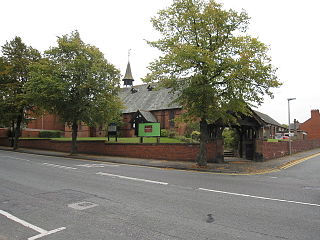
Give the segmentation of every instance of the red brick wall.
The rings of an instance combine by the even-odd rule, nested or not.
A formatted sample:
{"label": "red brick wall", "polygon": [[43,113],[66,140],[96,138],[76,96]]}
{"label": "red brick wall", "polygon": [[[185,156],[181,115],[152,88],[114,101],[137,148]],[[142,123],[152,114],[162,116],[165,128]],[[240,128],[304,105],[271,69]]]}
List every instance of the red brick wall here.
{"label": "red brick wall", "polygon": [[299,129],[304,131],[308,133],[308,139],[320,139],[320,115],[319,110],[311,110],[311,118],[306,121],[303,123],[301,123]]}
{"label": "red brick wall", "polygon": [[8,131],[10,131],[6,128],[0,128],[0,137],[8,137]]}
{"label": "red brick wall", "polygon": [[55,115],[49,114],[45,114],[42,116],[40,116],[33,120],[28,123],[27,128],[39,129],[52,130],[59,130],[64,131],[64,123],[60,121],[58,117]]}
{"label": "red brick wall", "polygon": [[21,137],[32,137],[30,138],[35,137],[35,138],[40,136],[39,135],[39,134],[41,130],[35,130],[31,129],[33,130],[29,129],[23,129],[21,133]]}
{"label": "red brick wall", "polygon": [[[81,153],[87,153],[101,155],[117,156],[139,158],[169,160],[190,161],[195,161],[199,148],[199,144],[129,144],[109,143],[105,143],[105,141],[78,141],[78,151]],[[19,147],[66,152],[70,152],[71,148],[71,142],[65,141],[55,141],[47,139],[22,139],[19,143]],[[223,154],[222,141],[218,141],[216,142],[212,142],[208,144],[208,155],[209,162],[214,161],[216,157],[221,157],[221,154]],[[0,138],[0,145],[8,146],[4,140]]]}
{"label": "red brick wall", "polygon": [[[260,140],[256,140],[256,151],[257,153],[262,155],[264,161],[265,160],[272,159],[282,157],[288,155],[289,155],[289,142],[269,142]],[[295,153],[309,150],[320,147],[320,139],[314,139],[316,140],[309,139],[307,140],[299,140],[293,141],[291,146],[292,152],[293,153]]]}
{"label": "red brick wall", "polygon": [[7,147],[11,146],[11,145],[8,138],[6,137],[0,137],[0,146],[9,146]]}

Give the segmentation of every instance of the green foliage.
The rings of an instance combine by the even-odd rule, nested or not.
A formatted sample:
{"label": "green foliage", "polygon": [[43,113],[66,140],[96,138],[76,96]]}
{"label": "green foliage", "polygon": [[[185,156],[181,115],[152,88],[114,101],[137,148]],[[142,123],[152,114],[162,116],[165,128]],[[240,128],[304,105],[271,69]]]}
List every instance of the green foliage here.
{"label": "green foliage", "polygon": [[169,131],[165,129],[161,129],[161,134],[160,132],[161,137],[168,137],[169,132],[167,132]]}
{"label": "green foliage", "polygon": [[78,32],[73,32],[69,35],[65,35],[58,38],[58,46],[45,51],[45,58],[38,63],[31,66],[31,81],[28,85],[29,97],[39,106],[43,107],[50,113],[58,114],[61,119],[70,124],[81,121],[87,123],[88,125],[103,124],[113,119],[120,107],[119,99],[117,97],[118,85],[120,78],[120,73],[112,64],[108,63],[99,49],[93,46],[86,44],[81,40]]}
{"label": "green foliage", "polygon": [[25,45],[20,37],[16,37],[9,42],[7,42],[2,46],[0,60],[0,124],[13,127],[16,131],[12,131],[15,137],[14,149],[17,147],[17,143],[21,129],[20,130],[22,124],[28,122],[28,114],[35,110],[26,96],[25,86],[29,81],[29,66],[33,63],[37,62],[41,57],[40,53],[34,48]]}
{"label": "green foliage", "polygon": [[198,131],[193,131],[191,134],[191,138],[194,140],[199,141],[200,139],[200,132]]}
{"label": "green foliage", "polygon": [[168,137],[171,138],[175,138],[176,136],[176,132],[174,130],[170,130],[169,132],[168,130]]}
{"label": "green foliage", "polygon": [[105,59],[103,54],[98,48],[84,43],[81,39],[79,33],[76,31],[70,34],[59,37],[57,41],[58,47],[52,47],[46,51],[42,60],[30,67],[31,71],[29,75],[31,79],[26,88],[30,100],[36,105],[44,109],[50,113],[57,114],[61,120],[72,126],[74,139],[72,152],[75,152],[75,141],[77,133],[77,127],[80,122],[83,122],[90,126],[105,125],[118,120],[120,114],[121,104],[117,95],[119,89],[120,73],[116,68]]}
{"label": "green foliage", "polygon": [[157,80],[161,86],[170,88],[178,96],[176,100],[185,110],[185,119],[200,119],[203,124],[201,146],[201,164],[206,165],[202,158],[207,155],[203,151],[205,146],[207,127],[206,123],[219,121],[224,123],[236,121],[233,113],[249,114],[248,105],[262,104],[264,95],[273,96],[270,88],[281,86],[275,74],[276,70],[271,64],[271,59],[268,55],[268,47],[256,38],[248,36],[246,32],[249,24],[249,18],[245,11],[239,12],[232,10],[224,10],[221,5],[212,0],[173,0],[172,5],[163,10],[159,11],[158,15],[151,20],[154,28],[163,36],[157,41],[149,41],[148,43],[163,53],[159,58],[150,64],[149,68],[150,72],[143,81],[149,82]]}
{"label": "green foliage", "polygon": [[224,139],[224,145],[225,149],[232,150],[237,150],[239,141],[239,137],[237,133],[234,129],[226,128],[225,128],[222,134],[222,135]]}
{"label": "green foliage", "polygon": [[194,131],[198,131],[199,133],[200,129],[198,121],[193,121],[191,122],[187,122],[187,124],[185,132],[185,137],[190,138],[192,136],[192,132]]}

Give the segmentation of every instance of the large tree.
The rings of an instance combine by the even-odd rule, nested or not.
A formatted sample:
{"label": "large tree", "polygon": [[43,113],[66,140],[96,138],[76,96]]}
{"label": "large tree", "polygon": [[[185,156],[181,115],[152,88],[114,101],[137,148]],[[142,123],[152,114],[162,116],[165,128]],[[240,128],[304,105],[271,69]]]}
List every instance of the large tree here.
{"label": "large tree", "polygon": [[120,102],[117,96],[118,86],[120,79],[120,72],[111,64],[105,59],[103,53],[97,48],[83,42],[80,37],[79,33],[76,31],[70,34],[59,37],[57,41],[58,46],[45,51],[44,57],[39,63],[32,65],[30,74],[31,80],[27,87],[29,95],[35,105],[44,109],[48,112],[58,115],[62,121],[66,122],[72,129],[72,146],[71,153],[77,153],[76,142],[79,124],[83,122],[90,126],[101,124],[105,124],[113,118],[119,113]]}
{"label": "large tree", "polygon": [[159,81],[160,85],[171,88],[178,96],[176,100],[186,109],[186,119],[194,118],[200,120],[200,149],[197,158],[198,165],[203,166],[207,165],[206,152],[206,144],[208,140],[208,123],[234,121],[234,115],[229,113],[240,113],[249,114],[248,106],[262,104],[264,95],[272,96],[271,88],[280,86],[275,73],[276,69],[271,64],[271,59],[268,55],[268,47],[256,38],[246,35],[249,22],[249,17],[244,11],[224,10],[221,5],[212,0],[174,0],[172,5],[161,11],[151,20],[154,28],[163,36],[159,40],[147,42],[152,46],[160,50],[163,54],[148,66],[151,71],[147,76],[144,81]]}
{"label": "large tree", "polygon": [[33,109],[26,96],[26,93],[24,88],[29,80],[28,74],[29,74],[29,65],[36,62],[41,58],[41,54],[35,49],[29,46],[26,46],[22,41],[20,37],[16,37],[9,42],[6,42],[2,48],[0,59],[0,110],[1,118],[0,123],[7,126],[11,125],[14,137],[13,146],[15,150],[18,146],[18,142],[21,132],[21,126],[28,121],[28,115]]}

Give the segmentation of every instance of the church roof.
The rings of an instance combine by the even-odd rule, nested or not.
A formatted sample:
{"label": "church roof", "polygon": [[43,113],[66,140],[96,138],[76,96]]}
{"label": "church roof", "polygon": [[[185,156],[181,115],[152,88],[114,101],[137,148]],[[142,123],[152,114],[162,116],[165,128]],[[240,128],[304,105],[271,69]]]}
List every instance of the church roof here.
{"label": "church roof", "polygon": [[[130,88],[127,87],[120,90],[119,96],[122,100],[124,104],[125,108],[122,112],[125,113],[134,113],[140,111],[147,121],[154,122],[154,117],[150,111],[165,110],[172,109],[181,108],[180,104],[172,102],[178,97],[170,93],[170,89],[164,88],[154,90],[155,84],[143,84],[141,85],[133,86]],[[258,111],[252,110],[252,111],[259,119],[262,123],[269,124],[282,127],[280,126],[282,125],[269,116],[265,114]],[[130,62],[128,62],[125,75],[123,79],[126,85],[132,85],[133,80],[134,81],[131,70]],[[130,84],[127,82],[130,81]]]}
{"label": "church roof", "polygon": [[124,80],[134,80],[132,74],[130,63],[131,62],[128,62],[125,75],[123,79]]}
{"label": "church roof", "polygon": [[157,122],[157,120],[153,114],[151,112],[147,111],[139,110],[140,114],[144,117],[146,121],[151,122]]}
{"label": "church roof", "polygon": [[170,109],[181,108],[179,104],[171,102],[176,98],[169,92],[171,90],[164,88],[157,90],[152,90],[148,89],[149,84],[145,84],[141,85],[138,85],[131,88],[122,88],[120,91],[119,96],[122,100],[124,104],[125,108],[122,112],[125,113],[131,113],[136,112],[139,110],[146,111],[150,111]]}

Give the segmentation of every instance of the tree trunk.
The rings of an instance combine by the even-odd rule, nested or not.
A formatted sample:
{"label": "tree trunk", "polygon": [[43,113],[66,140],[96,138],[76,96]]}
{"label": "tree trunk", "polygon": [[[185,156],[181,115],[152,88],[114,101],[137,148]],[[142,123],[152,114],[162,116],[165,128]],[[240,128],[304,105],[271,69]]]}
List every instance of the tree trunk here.
{"label": "tree trunk", "polygon": [[76,154],[77,152],[77,142],[76,144],[77,139],[78,127],[77,121],[74,121],[72,124],[72,143],[71,154]]}
{"label": "tree trunk", "polygon": [[200,143],[199,150],[196,161],[199,167],[200,166],[206,166],[207,164],[207,151],[208,133],[208,125],[206,120],[205,119],[201,119],[200,124]]}
{"label": "tree trunk", "polygon": [[23,114],[23,110],[21,110],[19,116],[18,114],[16,126],[14,132],[13,149],[14,150],[16,150],[18,148],[18,144],[19,138],[21,134],[21,126]]}

